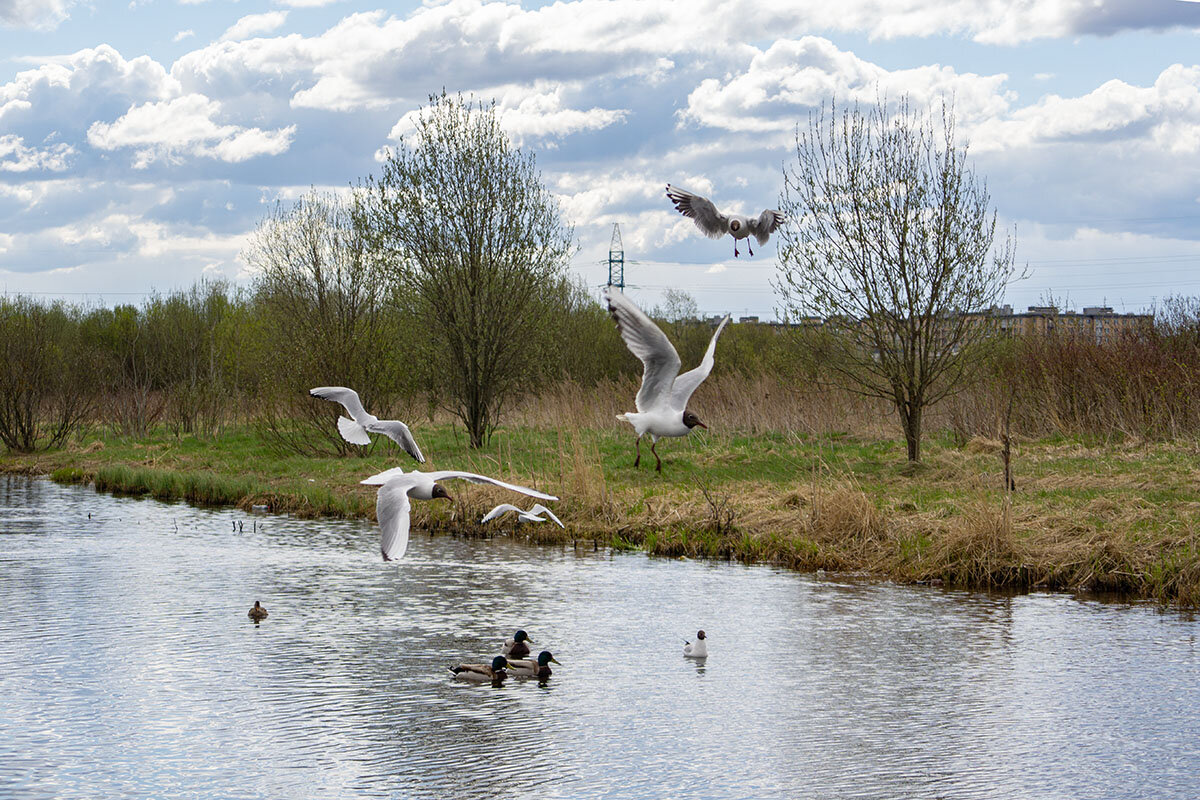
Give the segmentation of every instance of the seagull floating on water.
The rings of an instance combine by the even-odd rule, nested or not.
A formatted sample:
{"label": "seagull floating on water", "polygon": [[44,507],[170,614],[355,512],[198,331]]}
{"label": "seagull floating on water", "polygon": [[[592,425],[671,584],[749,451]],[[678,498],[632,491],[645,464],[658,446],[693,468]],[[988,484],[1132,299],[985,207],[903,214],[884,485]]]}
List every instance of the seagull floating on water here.
{"label": "seagull floating on water", "polygon": [[661,329],[631,301],[619,292],[608,290],[605,295],[609,310],[628,349],[643,362],[644,368],[642,383],[636,398],[637,411],[618,415],[633,426],[637,434],[635,467],[640,465],[640,439],[648,433],[652,439],[651,451],[656,459],[656,470],[661,472],[661,461],[655,449],[658,437],[684,437],[695,427],[708,428],[686,406],[691,396],[713,369],[716,341],[730,318],[727,314],[717,328],[699,366],[680,375],[681,361],[677,352]]}
{"label": "seagull floating on water", "polygon": [[489,484],[545,500],[558,501],[557,497],[531,489],[511,484],[479,474],[449,470],[426,472],[415,470],[405,473],[402,468],[394,468],[360,481],[363,485],[380,485],[377,497],[377,517],[381,530],[381,552],[384,560],[389,561],[402,557],[406,550],[409,536],[410,518],[410,498],[429,500],[437,498],[453,499],[439,482],[460,479],[479,484]]}
{"label": "seagull floating on water", "polygon": [[691,658],[707,658],[706,636],[704,630],[698,630],[695,643],[685,643],[684,650],[684,656]]}
{"label": "seagull floating on water", "polygon": [[545,522],[547,517],[560,527],[566,528],[558,517],[549,509],[540,503],[536,504],[526,511],[512,504],[505,503],[496,506],[482,518],[481,525],[510,512],[517,512],[519,522]]}
{"label": "seagull floating on water", "polygon": [[502,653],[509,658],[522,659],[529,655],[530,649],[527,643],[532,643],[533,641],[524,630],[517,630],[512,638],[505,641],[502,646]]}
{"label": "seagull floating on water", "polygon": [[508,663],[504,656],[496,656],[492,661],[490,666],[483,664],[461,664],[447,669],[454,674],[454,677],[459,679],[478,682],[490,682],[498,687],[508,676],[506,670]]}
{"label": "seagull floating on water", "polygon": [[[727,234],[734,237],[734,256],[738,256],[737,241],[754,235],[760,245],[765,245],[774,231],[786,220],[780,210],[764,209],[758,217],[721,213],[709,199],[667,183],[666,194],[681,214],[692,219],[700,230],[710,238],[718,239]],[[748,240],[747,247],[750,256],[754,255]]]}
{"label": "seagull floating on water", "polygon": [[528,659],[508,660],[508,667],[514,675],[521,677],[536,677],[540,680],[544,680],[550,677],[553,673],[548,663],[561,664],[554,657],[550,651],[542,651],[536,660]]}
{"label": "seagull floating on water", "polygon": [[352,444],[365,445],[372,444],[367,432],[382,434],[396,442],[419,463],[424,463],[425,459],[409,428],[405,423],[395,420],[380,420],[373,415],[366,412],[356,391],[345,387],[317,387],[310,390],[310,395],[341,404],[352,418],[339,417],[337,421],[339,431],[344,439]]}

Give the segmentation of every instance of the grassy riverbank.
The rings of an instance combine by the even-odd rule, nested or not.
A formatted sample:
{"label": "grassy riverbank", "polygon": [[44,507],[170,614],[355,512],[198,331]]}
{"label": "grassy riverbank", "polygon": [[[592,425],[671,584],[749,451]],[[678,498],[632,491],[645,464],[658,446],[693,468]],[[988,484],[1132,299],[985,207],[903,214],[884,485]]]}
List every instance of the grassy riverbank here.
{"label": "grassy riverbank", "polygon": [[[564,498],[554,507],[568,527],[524,526],[516,534],[548,542],[580,540],[662,554],[772,562],[806,570],[862,571],[902,581],[926,581],[968,586],[1031,587],[1117,591],[1179,605],[1200,605],[1200,469],[1200,441],[1114,443],[1054,440],[1019,443],[1014,459],[1018,492],[1002,493],[997,443],[976,438],[963,449],[930,438],[924,464],[914,469],[905,463],[903,443],[839,435],[704,435],[663,443],[664,473],[657,476],[646,448],[641,470],[632,469],[632,435],[621,429],[554,431],[526,428],[498,432],[488,449],[470,452],[451,426],[423,427],[417,432],[426,453],[436,454],[425,469],[468,469],[535,486]],[[304,516],[374,516],[374,490],[356,481],[392,465],[415,466],[388,442],[364,457],[318,458],[277,456],[248,428],[201,439],[158,433],[140,441],[94,435],[58,452],[0,458],[0,469],[97,484],[99,489],[216,504],[256,505]],[[489,488],[457,482],[448,486],[456,501],[415,504],[413,529],[484,535],[477,521],[494,503],[514,497]]]}

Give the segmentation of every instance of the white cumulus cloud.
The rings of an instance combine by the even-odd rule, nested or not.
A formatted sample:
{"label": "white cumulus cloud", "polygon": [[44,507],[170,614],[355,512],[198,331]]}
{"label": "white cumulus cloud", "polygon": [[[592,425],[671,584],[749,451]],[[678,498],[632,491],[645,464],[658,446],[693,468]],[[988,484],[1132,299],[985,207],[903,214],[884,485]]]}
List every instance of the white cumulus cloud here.
{"label": "white cumulus cloud", "polygon": [[67,169],[69,157],[74,154],[74,149],[66,143],[55,143],[43,148],[27,147],[20,136],[9,134],[0,136],[0,171],[20,173],[39,171],[61,172]]}
{"label": "white cumulus cloud", "polygon": [[71,3],[66,0],[0,0],[0,24],[7,26],[40,30],[49,30],[55,28],[68,17],[68,10]]}
{"label": "white cumulus cloud", "polygon": [[220,111],[220,104],[201,95],[189,94],[172,100],[141,104],[133,108],[113,123],[96,122],[87,130],[88,143],[100,149],[111,150],[128,147],[135,149],[134,167],[140,169],[159,159],[177,159],[184,155],[212,157],[228,162],[239,162],[260,155],[276,155],[287,150],[295,131],[295,125],[270,131],[214,122],[214,118]]}
{"label": "white cumulus cloud", "polygon": [[237,41],[278,30],[286,21],[288,11],[273,11],[264,13],[244,16],[226,30],[224,34],[220,37],[220,41]]}
{"label": "white cumulus cloud", "polygon": [[1116,79],[1106,82],[1088,94],[1071,98],[1049,95],[1033,105],[1015,110],[1011,115],[981,124],[974,132],[973,143],[980,151],[1001,150],[1074,141],[1093,145],[1114,142],[1137,144],[1180,155],[1200,153],[1200,67],[1176,64],[1165,69],[1150,86],[1138,87]]}
{"label": "white cumulus cloud", "polygon": [[520,97],[503,96],[499,104],[499,115],[502,128],[519,143],[529,139],[556,138],[584,131],[601,129],[621,121],[629,112],[624,109],[609,109],[601,108],[579,109],[563,107],[563,87],[558,87],[549,91],[522,92]]}
{"label": "white cumulus cloud", "polygon": [[835,98],[841,103],[874,104],[880,96],[895,97],[906,93],[919,105],[952,96],[960,115],[970,118],[989,117],[1005,112],[1013,96],[1003,89],[1006,75],[982,76],[936,65],[890,71],[838,48],[827,39],[809,36],[798,40],[778,40],[764,52],[755,52],[746,70],[725,79],[707,78],[692,92],[681,115],[681,120],[737,132],[791,132],[797,123],[805,119],[809,111]]}

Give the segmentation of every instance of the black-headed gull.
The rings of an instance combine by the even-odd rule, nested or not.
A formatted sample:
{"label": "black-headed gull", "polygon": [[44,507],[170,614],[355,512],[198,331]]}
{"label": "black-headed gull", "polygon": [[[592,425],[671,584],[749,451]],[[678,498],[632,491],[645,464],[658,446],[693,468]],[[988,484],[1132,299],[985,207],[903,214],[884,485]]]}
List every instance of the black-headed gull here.
{"label": "black-headed gull", "polygon": [[362,480],[362,484],[380,486],[377,496],[377,517],[381,531],[381,554],[386,562],[403,556],[407,547],[410,523],[410,498],[429,500],[437,498],[451,499],[447,491],[437,482],[460,479],[479,484],[489,484],[545,500],[558,501],[557,497],[531,489],[511,484],[478,474],[451,470],[427,472],[414,471],[405,473],[402,468],[394,468]]}
{"label": "black-headed gull", "polygon": [[[780,210],[764,209],[758,217],[721,213],[709,199],[668,184],[665,192],[681,214],[692,219],[703,233],[716,240],[727,234],[734,237],[734,256],[738,256],[737,241],[754,235],[760,245],[766,245],[770,235],[786,220]],[[748,241],[747,246],[750,256],[754,255]]]}
{"label": "black-headed gull", "polygon": [[345,387],[317,387],[310,390],[310,395],[341,404],[350,415],[350,419],[339,416],[337,423],[342,437],[348,442],[360,445],[368,445],[372,442],[367,432],[383,434],[397,443],[419,463],[424,463],[425,459],[408,426],[402,422],[394,420],[380,420],[373,415],[366,412],[356,391]]}
{"label": "black-headed gull", "polygon": [[684,644],[684,656],[692,658],[707,658],[706,636],[703,630],[697,631],[697,639],[695,643],[690,642]]}
{"label": "black-headed gull", "polygon": [[656,470],[661,472],[661,462],[654,447],[659,437],[684,437],[696,426],[708,428],[686,407],[690,397],[713,369],[716,342],[729,319],[728,314],[720,323],[699,366],[680,375],[681,361],[677,352],[661,329],[643,312],[620,292],[607,291],[605,296],[609,310],[628,349],[644,363],[642,384],[636,398],[637,411],[618,415],[633,426],[637,434],[635,467],[640,466],[640,439],[648,433],[652,439],[651,450],[656,459]]}
{"label": "black-headed gull", "polygon": [[519,522],[545,522],[547,517],[560,527],[566,528],[556,515],[548,508],[540,504],[536,504],[526,511],[512,504],[505,503],[496,506],[481,519],[481,525],[510,512],[517,512]]}

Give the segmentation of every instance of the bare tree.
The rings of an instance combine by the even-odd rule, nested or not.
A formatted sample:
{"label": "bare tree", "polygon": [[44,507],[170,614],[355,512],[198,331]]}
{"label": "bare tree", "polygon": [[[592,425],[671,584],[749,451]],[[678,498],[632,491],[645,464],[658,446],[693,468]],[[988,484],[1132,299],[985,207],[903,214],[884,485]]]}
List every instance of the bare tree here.
{"label": "bare tree", "polygon": [[893,107],[884,98],[865,111],[856,106],[839,111],[834,104],[810,114],[807,129],[796,130],[796,163],[786,171],[782,210],[791,222],[783,229],[777,287],[786,316],[823,316],[829,336],[829,366],[848,389],[892,401],[901,419],[910,461],[920,460],[922,411],[962,386],[980,363],[980,344],[992,333],[985,312],[999,302],[1014,271],[1014,237],[993,250],[996,218],[984,180],[976,175],[967,158],[967,147],[956,145],[954,108],[944,102],[940,110],[914,111],[906,97]]}
{"label": "bare tree", "polygon": [[264,314],[259,323],[269,330],[257,339],[272,351],[261,359],[273,372],[271,382],[282,394],[265,408],[266,432],[282,449],[304,453],[351,452],[354,448],[342,440],[333,421],[337,407],[308,397],[308,388],[321,385],[347,385],[357,390],[369,408],[386,409],[392,374],[402,362],[403,343],[397,340],[387,282],[376,260],[370,257],[362,231],[355,224],[350,204],[334,195],[311,192],[289,207],[278,205],[256,230],[243,258],[258,271],[254,286],[256,299]]}
{"label": "bare tree", "polygon": [[25,297],[0,299],[0,442],[13,451],[27,452],[59,446],[81,427],[93,408],[98,371],[94,354],[80,342],[78,312],[59,303],[45,306]]}
{"label": "bare tree", "polygon": [[377,254],[386,259],[428,334],[428,347],[419,356],[436,381],[451,411],[465,423],[472,447],[480,447],[490,435],[505,402],[536,382],[545,350],[551,346],[551,310],[571,248],[572,230],[561,219],[557,202],[542,183],[533,156],[514,148],[500,127],[495,107],[444,95],[434,96],[414,119],[415,131],[388,155],[379,178],[367,178],[360,211],[374,234]]}
{"label": "bare tree", "polygon": [[84,323],[86,334],[107,354],[112,370],[109,410],[112,420],[125,435],[144,436],[159,419],[165,407],[163,391],[163,366],[158,357],[165,328],[136,306],[125,304],[107,308],[92,309]]}
{"label": "bare tree", "polygon": [[662,305],[654,307],[650,314],[652,318],[661,319],[671,323],[698,320],[700,316],[699,306],[693,295],[683,290],[674,288],[667,288],[664,293]]}

